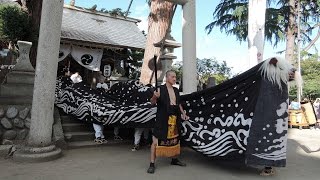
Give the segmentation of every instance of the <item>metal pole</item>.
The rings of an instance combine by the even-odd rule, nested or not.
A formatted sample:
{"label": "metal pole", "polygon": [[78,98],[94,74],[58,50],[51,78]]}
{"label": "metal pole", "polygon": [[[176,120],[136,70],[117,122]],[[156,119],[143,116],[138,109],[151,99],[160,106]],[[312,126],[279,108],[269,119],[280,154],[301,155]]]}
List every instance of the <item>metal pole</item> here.
{"label": "metal pole", "polygon": [[[301,77],[301,62],[300,64],[301,59],[300,46],[301,40],[300,19],[300,1],[298,1],[298,5],[297,6],[298,12],[297,17],[298,25],[297,40],[298,40],[297,45],[298,63],[298,72],[300,75]],[[298,102],[301,102],[302,88],[302,86],[297,88],[297,98]]]}
{"label": "metal pole", "polygon": [[158,90],[158,82],[157,77],[158,79],[157,75],[158,77],[157,73],[157,69],[158,71],[157,66],[157,60],[158,58],[155,54],[154,56],[154,60],[153,58],[154,62],[154,67],[155,81],[155,87],[157,92]]}

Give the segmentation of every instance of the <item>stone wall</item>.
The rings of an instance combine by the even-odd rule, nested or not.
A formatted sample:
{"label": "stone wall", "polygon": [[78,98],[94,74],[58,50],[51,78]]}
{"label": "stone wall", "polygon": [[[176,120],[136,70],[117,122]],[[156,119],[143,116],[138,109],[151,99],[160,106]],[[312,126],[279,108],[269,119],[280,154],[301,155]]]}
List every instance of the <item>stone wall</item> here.
{"label": "stone wall", "polygon": [[10,145],[24,142],[24,141],[27,137],[29,133],[30,124],[31,118],[31,113],[30,115],[31,106],[25,106],[17,105],[15,106],[0,106],[0,144],[6,145]]}

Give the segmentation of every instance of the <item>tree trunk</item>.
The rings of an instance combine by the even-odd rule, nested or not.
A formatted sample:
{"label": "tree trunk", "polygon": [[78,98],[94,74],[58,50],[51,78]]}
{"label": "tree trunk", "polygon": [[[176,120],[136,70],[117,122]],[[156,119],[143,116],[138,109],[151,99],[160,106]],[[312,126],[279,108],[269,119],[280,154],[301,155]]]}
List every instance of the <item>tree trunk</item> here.
{"label": "tree trunk", "polygon": [[[170,2],[163,0],[152,0],[150,7],[150,13],[148,19],[148,29],[146,47],[144,54],[143,62],[141,70],[140,83],[147,84],[155,82],[154,77],[154,64],[153,59],[154,55],[160,56],[160,48],[154,47],[154,43],[160,42],[165,36],[167,30],[170,25],[170,18],[172,17],[173,9],[174,4]],[[161,73],[161,68],[158,72],[158,78]],[[156,67],[162,68],[158,61],[158,66]]]}
{"label": "tree trunk", "polygon": [[267,3],[266,0],[249,0],[248,9],[249,10],[248,15],[248,37],[249,59],[249,66],[252,67],[259,63],[264,60],[263,59],[264,44],[265,28],[265,21],[266,7]]}
{"label": "tree trunk", "polygon": [[37,51],[39,34],[40,24],[41,16],[42,4],[42,0],[30,0],[32,1],[27,1],[27,6],[29,15],[31,18],[32,36],[31,38],[30,36],[30,41],[32,42],[32,46],[30,50],[30,58],[31,64],[32,64],[34,68],[36,64]]}
{"label": "tree trunk", "polygon": [[286,35],[286,48],[285,59],[292,63],[292,64],[295,63],[294,58],[295,40],[295,31],[296,27],[295,14],[296,7],[295,2],[295,0],[289,0],[290,12],[289,17],[287,30]]}

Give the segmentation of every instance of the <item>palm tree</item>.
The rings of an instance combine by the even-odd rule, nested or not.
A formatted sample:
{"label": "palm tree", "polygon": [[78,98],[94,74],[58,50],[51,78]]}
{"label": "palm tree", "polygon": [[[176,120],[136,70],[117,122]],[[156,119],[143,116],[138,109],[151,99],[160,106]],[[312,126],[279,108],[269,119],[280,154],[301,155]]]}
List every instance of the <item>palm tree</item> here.
{"label": "palm tree", "polygon": [[172,16],[174,12],[174,4],[170,2],[163,0],[149,0],[150,9],[150,13],[148,19],[148,29],[146,46],[142,65],[140,78],[140,82],[144,84],[148,84],[154,82],[153,78],[154,65],[153,61],[154,55],[160,55],[160,48],[154,47],[154,43],[158,43],[166,36],[167,30],[171,24],[170,23]]}
{"label": "palm tree", "polygon": [[[295,44],[297,29],[297,20],[296,22],[297,6],[298,0],[267,0],[266,16],[265,23],[265,39],[275,46],[280,42],[286,41],[286,59],[292,61],[295,48]],[[245,41],[248,36],[248,4],[249,0],[221,0],[213,13],[214,21],[205,27],[209,34],[215,27],[219,27],[222,32],[224,31],[228,35],[235,35],[237,39],[241,42]],[[319,26],[319,2],[315,0],[300,0],[302,15],[302,24],[306,27],[306,31],[302,31],[302,36],[305,43],[312,42],[310,36],[313,30]],[[314,25],[310,25],[315,22],[317,23]]]}
{"label": "palm tree", "polygon": [[248,33],[248,25],[247,27],[248,19],[248,0],[227,0],[225,1],[221,0],[220,2],[215,9],[213,13],[213,19],[215,20],[205,27],[209,34],[211,33],[214,27],[219,27],[222,32],[224,31],[227,35],[235,35],[237,39],[237,40],[241,42],[246,40]]}

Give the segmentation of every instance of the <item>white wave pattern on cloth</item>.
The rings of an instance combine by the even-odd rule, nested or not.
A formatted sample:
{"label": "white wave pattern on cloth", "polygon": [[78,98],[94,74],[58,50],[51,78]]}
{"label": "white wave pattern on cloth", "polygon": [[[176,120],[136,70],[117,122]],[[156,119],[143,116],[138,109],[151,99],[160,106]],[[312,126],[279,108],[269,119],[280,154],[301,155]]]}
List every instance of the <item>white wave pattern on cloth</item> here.
{"label": "white wave pattern on cloth", "polygon": [[254,154],[253,155],[262,159],[273,160],[281,160],[286,159],[286,152],[283,152],[282,150],[278,150],[271,153],[268,153]]}
{"label": "white wave pattern on cloth", "polygon": [[[286,159],[287,143],[287,133],[283,133],[285,134],[278,139],[275,139],[271,142],[273,142],[273,145],[270,145],[266,150],[265,149],[266,153],[257,153],[251,155],[253,155],[260,158],[268,160],[274,160],[274,161],[278,160],[282,160]],[[287,101],[280,104],[278,110],[277,108],[276,113],[280,118],[274,121],[278,122],[276,124],[276,131],[278,134],[282,134],[283,132],[288,130],[288,117],[284,118],[281,118],[280,116],[284,115],[285,112],[287,112],[288,103],[288,99]]]}
{"label": "white wave pattern on cloth", "polygon": [[[97,114],[99,118],[100,117],[109,116],[109,118],[105,121],[104,122],[105,126],[107,124],[112,124],[121,121],[121,124],[125,124],[129,122],[134,122],[145,123],[155,118],[156,114],[156,108],[139,108],[139,107],[128,109],[114,110],[106,111],[102,111],[98,108],[96,107],[101,107],[96,104],[97,103],[86,101],[82,101],[78,106],[77,108],[71,108],[66,104],[62,103],[64,102],[59,102],[58,107],[63,108],[64,112],[69,113],[74,115],[80,119],[84,119],[86,116],[90,116],[91,118],[95,118],[95,120],[101,121],[101,119],[97,118],[92,114]],[[62,100],[72,99],[72,96],[68,96],[70,95],[67,91],[66,94],[62,94]],[[125,114],[130,112],[134,112],[135,113],[128,118],[127,119]]]}
{"label": "white wave pattern on cloth", "polygon": [[[65,113],[74,115],[79,119],[90,121],[95,120],[104,124],[105,125],[117,123],[126,124],[130,122],[141,123],[146,123],[153,119],[155,119],[156,115],[156,107],[150,108],[150,102],[140,104],[127,106],[119,107],[119,102],[116,100],[105,100],[98,97],[81,89],[74,88],[72,84],[66,85],[66,88],[61,88],[64,86],[63,82],[58,80],[56,86],[56,97],[55,104],[62,109]],[[136,87],[132,87],[138,89],[140,92],[148,90],[148,88],[141,89],[142,85],[138,83],[135,83]],[[118,103],[118,105],[115,104]]]}
{"label": "white wave pattern on cloth", "polygon": [[276,132],[279,134],[283,133],[283,131],[287,131],[288,129],[288,117],[284,118],[281,118],[281,117],[284,113],[288,112],[288,102],[286,102],[288,101],[284,102],[279,105],[279,109],[276,110],[276,113],[279,117],[280,118],[276,120],[277,124],[276,122]]}
{"label": "white wave pattern on cloth", "polygon": [[[192,147],[197,151],[202,153],[208,156],[225,156],[232,152],[238,151],[239,154],[243,154],[246,149],[247,143],[247,139],[249,135],[249,130],[252,122],[252,118],[245,119],[243,113],[235,113],[235,117],[229,116],[223,120],[219,117],[215,118],[213,123],[215,124],[219,123],[223,127],[237,127],[240,128],[237,131],[231,130],[233,131],[225,131],[225,129],[220,129],[216,128],[209,130],[203,127],[208,125],[196,123],[192,121],[187,121],[182,123],[183,131],[183,136],[189,136],[185,137],[185,141],[192,142]],[[203,143],[203,140],[212,141],[208,144]],[[240,124],[247,129],[243,129],[238,127]],[[208,119],[207,123],[210,121]]]}
{"label": "white wave pattern on cloth", "polygon": [[287,102],[282,102],[284,103],[280,104],[280,109],[279,109],[276,111],[278,116],[282,116],[287,110],[288,109],[288,105]]}

